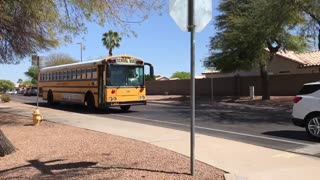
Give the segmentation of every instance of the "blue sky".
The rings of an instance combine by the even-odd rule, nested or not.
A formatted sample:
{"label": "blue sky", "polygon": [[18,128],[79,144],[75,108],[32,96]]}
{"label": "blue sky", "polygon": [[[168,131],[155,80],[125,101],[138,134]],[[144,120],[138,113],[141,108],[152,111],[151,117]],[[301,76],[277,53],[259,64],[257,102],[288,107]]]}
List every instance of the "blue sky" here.
{"label": "blue sky", "polygon": [[[174,21],[170,16],[168,11],[164,10],[161,16],[157,15],[154,15],[139,25],[132,26],[134,31],[139,35],[136,37],[123,37],[121,43],[120,47],[113,50],[113,54],[127,54],[139,57],[145,61],[154,65],[156,75],[161,75],[170,77],[175,71],[183,71],[190,72],[190,33],[181,31]],[[74,39],[72,43],[61,46],[59,48],[44,52],[39,52],[39,56],[46,56],[52,53],[65,53],[78,60],[80,60],[80,46],[77,42],[82,42],[85,47],[82,53],[82,57],[83,61],[90,60],[106,56],[108,55],[108,51],[102,44],[101,39],[103,33],[108,31],[109,27],[104,27],[91,23],[87,23],[88,30],[87,33]],[[201,33],[196,33],[195,63],[196,75],[200,75],[204,70],[201,60],[203,60],[208,54],[208,49],[209,37],[215,34],[215,30],[212,20]],[[10,65],[0,64],[0,79],[6,79],[16,83],[19,78],[26,80],[27,78],[24,74],[31,65],[31,57],[25,59],[18,65]],[[219,1],[213,0],[213,18],[218,13],[216,9]],[[168,6],[164,9],[168,9]]]}

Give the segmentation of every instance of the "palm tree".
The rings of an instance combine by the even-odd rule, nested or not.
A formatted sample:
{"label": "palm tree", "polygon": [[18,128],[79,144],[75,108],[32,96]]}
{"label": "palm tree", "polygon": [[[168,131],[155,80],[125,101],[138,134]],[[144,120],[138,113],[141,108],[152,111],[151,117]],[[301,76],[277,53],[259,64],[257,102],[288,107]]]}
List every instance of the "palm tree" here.
{"label": "palm tree", "polygon": [[18,79],[17,83],[19,84],[19,88],[20,88],[23,82],[23,80],[22,79]]}
{"label": "palm tree", "polygon": [[112,32],[114,31],[110,30],[109,31],[103,34],[103,36],[102,41],[104,46],[108,49],[109,49],[109,56],[112,56],[112,50],[116,47],[120,47],[120,42],[122,39],[117,32]]}

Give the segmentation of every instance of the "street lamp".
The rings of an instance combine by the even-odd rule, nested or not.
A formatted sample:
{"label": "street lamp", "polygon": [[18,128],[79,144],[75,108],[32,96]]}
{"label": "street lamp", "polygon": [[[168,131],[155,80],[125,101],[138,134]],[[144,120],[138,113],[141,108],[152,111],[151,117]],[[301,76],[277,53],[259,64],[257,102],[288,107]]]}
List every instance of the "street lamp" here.
{"label": "street lamp", "polygon": [[82,52],[83,46],[81,42],[80,43],[76,43],[80,45],[80,47],[81,59],[80,59],[82,63]]}

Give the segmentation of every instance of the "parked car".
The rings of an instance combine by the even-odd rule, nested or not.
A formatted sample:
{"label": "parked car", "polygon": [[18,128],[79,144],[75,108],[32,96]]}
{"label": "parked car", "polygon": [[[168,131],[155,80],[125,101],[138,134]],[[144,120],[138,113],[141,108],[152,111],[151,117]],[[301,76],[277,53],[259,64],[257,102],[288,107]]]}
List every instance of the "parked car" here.
{"label": "parked car", "polygon": [[24,94],[25,93],[25,89],[22,89],[18,91],[17,94]]}
{"label": "parked car", "polygon": [[38,88],[34,86],[33,86],[29,89],[28,94],[30,96],[36,96],[38,92]]}
{"label": "parked car", "polygon": [[38,89],[36,86],[32,86],[30,87],[29,87],[25,90],[24,95],[25,96],[36,96],[38,92],[37,88]]}
{"label": "parked car", "polygon": [[17,93],[17,91],[15,90],[14,90],[7,91],[7,94],[14,95],[18,94]]}
{"label": "parked car", "polygon": [[292,115],[292,119],[293,123],[297,126],[304,127],[309,135],[314,138],[320,140],[320,81],[311,83],[304,84],[304,85],[298,94],[294,99],[294,103]]}
{"label": "parked car", "polygon": [[30,87],[27,88],[23,90],[23,95],[26,96],[28,95],[28,91],[30,91]]}

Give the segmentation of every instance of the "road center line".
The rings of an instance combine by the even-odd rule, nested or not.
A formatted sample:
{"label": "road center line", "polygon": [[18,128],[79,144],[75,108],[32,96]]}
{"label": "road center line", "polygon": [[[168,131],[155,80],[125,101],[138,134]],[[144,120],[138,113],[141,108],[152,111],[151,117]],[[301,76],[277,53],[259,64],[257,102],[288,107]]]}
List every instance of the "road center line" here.
{"label": "road center line", "polygon": [[[220,132],[225,133],[236,135],[238,135],[250,137],[264,139],[276,141],[280,142],[284,142],[294,144],[307,146],[313,144],[292,141],[288,140],[274,138],[262,136],[249,134],[236,132],[224,130],[211,128],[203,127],[199,126],[195,126],[195,128],[205,130]],[[146,121],[148,121],[160,123],[174,125],[186,127],[190,127],[190,125],[183,124],[179,123],[170,122],[158,120],[156,120],[145,118],[135,117],[123,115],[115,114],[112,115],[121,117],[138,119]]]}

